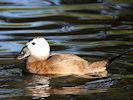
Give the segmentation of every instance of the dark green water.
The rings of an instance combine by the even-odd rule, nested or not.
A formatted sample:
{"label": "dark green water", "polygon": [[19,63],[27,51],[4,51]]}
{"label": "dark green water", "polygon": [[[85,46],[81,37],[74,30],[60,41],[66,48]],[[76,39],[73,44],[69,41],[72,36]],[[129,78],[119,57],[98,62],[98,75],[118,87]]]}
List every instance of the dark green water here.
{"label": "dark green water", "polygon": [[[37,99],[44,100],[42,99],[51,100],[116,100],[133,100],[133,34],[133,0],[20,0],[0,0],[0,99],[7,100],[26,100]],[[103,59],[115,56],[127,50],[131,50],[131,52],[125,55],[116,61],[108,67],[109,76],[102,78],[83,78],[74,76],[58,77],[50,78],[50,77],[34,75],[22,75],[21,71],[22,63],[14,59],[16,55],[28,40],[36,36],[43,36],[47,39],[51,46],[52,53],[70,53],[78,55],[89,61],[94,61],[98,59]]]}

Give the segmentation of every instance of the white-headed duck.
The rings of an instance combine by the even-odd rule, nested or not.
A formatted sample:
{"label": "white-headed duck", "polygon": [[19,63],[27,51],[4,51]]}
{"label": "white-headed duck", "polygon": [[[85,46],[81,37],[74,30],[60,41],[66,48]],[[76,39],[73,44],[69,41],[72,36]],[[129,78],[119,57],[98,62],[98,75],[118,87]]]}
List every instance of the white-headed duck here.
{"label": "white-headed duck", "polygon": [[[50,55],[50,47],[47,41],[42,37],[37,37],[27,43],[25,47],[23,47],[20,53],[17,57],[17,59],[20,59],[27,58],[26,65],[26,69],[29,73],[40,74],[47,74],[54,75],[52,74],[69,75],[73,74],[80,75],[89,74],[93,74],[102,72],[106,71],[106,67],[111,61],[112,63],[112,59],[110,60],[104,60],[93,62],[89,62],[75,55],[71,54],[60,54]],[[124,53],[118,56],[118,57],[122,56]],[[115,59],[117,58],[116,56]],[[113,59],[114,61],[114,58]]]}

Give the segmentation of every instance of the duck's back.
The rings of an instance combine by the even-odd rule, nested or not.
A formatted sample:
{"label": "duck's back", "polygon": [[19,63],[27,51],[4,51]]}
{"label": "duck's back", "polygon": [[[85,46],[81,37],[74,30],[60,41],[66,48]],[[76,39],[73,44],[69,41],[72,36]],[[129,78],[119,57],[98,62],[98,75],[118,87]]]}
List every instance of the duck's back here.
{"label": "duck's back", "polygon": [[52,55],[46,60],[40,61],[42,60],[35,60],[34,58],[30,57],[27,62],[27,68],[29,72],[39,74],[61,74],[65,75],[76,74],[80,75],[82,74],[93,73],[93,71],[97,71],[97,68],[100,69],[105,67],[106,63],[105,61],[100,61],[93,63],[87,61],[75,55],[71,54],[60,54],[56,55]]}
{"label": "duck's back", "polygon": [[71,54],[54,54],[56,55],[52,55],[48,58],[48,62],[53,63],[61,63],[66,62],[77,61],[84,62],[85,60],[75,55]]}

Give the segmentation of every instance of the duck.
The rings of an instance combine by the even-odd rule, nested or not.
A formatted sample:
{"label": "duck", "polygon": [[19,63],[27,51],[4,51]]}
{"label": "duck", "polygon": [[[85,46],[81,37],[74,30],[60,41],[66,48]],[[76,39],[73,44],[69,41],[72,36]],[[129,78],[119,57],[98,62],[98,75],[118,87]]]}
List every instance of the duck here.
{"label": "duck", "polygon": [[72,75],[72,74],[76,75],[80,75],[91,74],[100,73],[106,71],[106,67],[116,59],[120,57],[126,53],[126,52],[123,53],[117,56],[110,59],[104,60],[100,60],[92,62],[86,60],[76,55],[72,54],[51,54],[50,50],[50,46],[46,39],[43,37],[36,37],[31,40],[32,41],[27,42],[20,52],[17,56],[17,59],[20,60],[26,58],[25,68],[27,73],[37,74],[42,75]]}

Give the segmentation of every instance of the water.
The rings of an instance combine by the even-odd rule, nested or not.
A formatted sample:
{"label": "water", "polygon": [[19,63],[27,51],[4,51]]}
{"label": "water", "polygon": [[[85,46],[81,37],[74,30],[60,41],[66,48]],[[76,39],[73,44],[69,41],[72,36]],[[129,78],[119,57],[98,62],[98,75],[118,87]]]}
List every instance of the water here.
{"label": "water", "polygon": [[[45,99],[52,100],[60,99],[71,100],[110,100],[129,100],[133,99],[133,79],[133,59],[133,51],[132,53],[133,45],[133,15],[132,11],[133,9],[131,0],[122,1],[124,0],[20,0],[0,0],[0,99],[9,100],[26,100],[37,99],[41,100]],[[131,50],[132,51],[117,60],[111,65],[108,68],[109,75],[103,78],[101,77],[91,77],[89,78],[70,75],[71,76],[59,77],[53,77],[34,75],[22,75],[21,68],[22,70],[23,63],[14,59],[14,58],[27,41],[36,36],[43,36],[47,39],[51,46],[52,53],[70,53],[78,55],[89,61],[94,61],[100,59],[106,59],[117,55],[127,50]]]}

